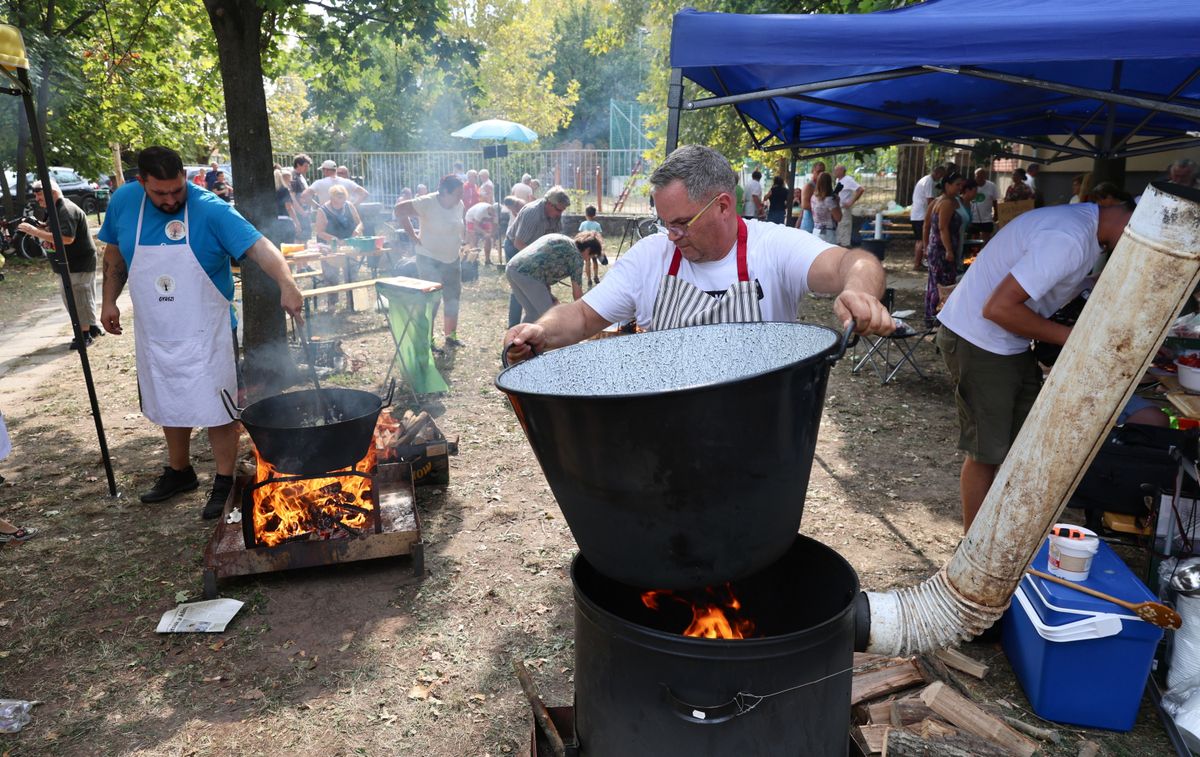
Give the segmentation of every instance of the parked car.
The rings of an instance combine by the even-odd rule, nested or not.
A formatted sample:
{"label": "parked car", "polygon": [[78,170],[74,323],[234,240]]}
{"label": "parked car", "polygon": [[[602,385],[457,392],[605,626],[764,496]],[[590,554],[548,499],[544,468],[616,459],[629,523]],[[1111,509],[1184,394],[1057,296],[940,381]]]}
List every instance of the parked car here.
{"label": "parked car", "polygon": [[[211,167],[207,165],[186,165],[184,166],[188,182],[192,182],[197,173],[202,173],[207,174]],[[227,163],[223,163],[219,165],[220,170],[224,172],[227,183],[233,185],[231,165]]]}
{"label": "parked car", "polygon": [[[49,172],[53,180],[57,182],[64,196],[76,204],[87,214],[97,213],[102,207],[93,183],[83,178],[73,169],[66,167],[50,167]],[[16,177],[14,171],[6,171],[5,175],[8,183],[10,196],[16,192]],[[32,191],[28,189],[37,178],[36,173],[30,172],[27,176],[27,183],[26,202],[33,202]]]}

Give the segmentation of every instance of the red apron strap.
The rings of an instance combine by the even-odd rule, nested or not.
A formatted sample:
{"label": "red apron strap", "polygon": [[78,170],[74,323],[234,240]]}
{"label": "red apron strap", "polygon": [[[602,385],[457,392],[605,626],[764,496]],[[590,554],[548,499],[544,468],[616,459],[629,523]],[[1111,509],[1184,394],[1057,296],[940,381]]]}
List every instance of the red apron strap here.
{"label": "red apron strap", "polygon": [[676,247],[671,261],[667,275],[673,277],[677,276],[680,267],[682,256],[680,250]]}
{"label": "red apron strap", "polygon": [[[738,277],[739,282],[749,282],[747,259],[747,241],[748,229],[743,219],[738,218],[737,247],[736,257],[737,261]],[[677,276],[681,262],[682,256],[680,250],[676,246],[667,275],[672,277]]]}
{"label": "red apron strap", "polygon": [[737,260],[738,278],[739,282],[749,282],[747,259],[747,243],[748,229],[743,219],[739,217],[738,221],[737,244]]}

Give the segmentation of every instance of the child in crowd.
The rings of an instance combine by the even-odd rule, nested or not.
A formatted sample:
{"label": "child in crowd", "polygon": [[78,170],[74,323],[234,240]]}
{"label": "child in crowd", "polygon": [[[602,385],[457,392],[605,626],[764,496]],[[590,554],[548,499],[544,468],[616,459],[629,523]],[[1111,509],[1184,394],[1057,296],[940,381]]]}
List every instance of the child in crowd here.
{"label": "child in crowd", "polygon": [[[602,239],[602,225],[596,220],[597,208],[590,205],[585,208],[585,220],[580,223],[579,228],[580,234],[575,237],[577,245],[587,232],[593,233],[596,240],[595,245],[590,248],[591,252],[585,262],[585,272],[590,286],[599,282],[599,265],[603,256]],[[603,260],[606,265],[607,260]]]}
{"label": "child in crowd", "polygon": [[586,254],[584,266],[589,285],[595,285],[599,283],[599,266],[602,262],[607,263],[603,250],[603,243],[601,235],[595,231],[581,231],[574,238],[575,245],[581,252]]}

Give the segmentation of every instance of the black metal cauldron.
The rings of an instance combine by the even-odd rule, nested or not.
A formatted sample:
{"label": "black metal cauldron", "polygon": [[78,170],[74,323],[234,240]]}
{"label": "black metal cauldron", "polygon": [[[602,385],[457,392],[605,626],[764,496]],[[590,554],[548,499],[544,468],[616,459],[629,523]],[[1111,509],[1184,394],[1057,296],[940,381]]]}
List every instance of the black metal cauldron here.
{"label": "black metal cauldron", "polygon": [[583,555],[602,575],[634,585],[679,589],[711,585],[746,576],[775,562],[792,545],[800,523],[830,366],[844,354],[851,330],[842,337],[827,327],[794,323],[736,323],[699,326],[591,341],[547,353],[502,371],[495,383],[508,396]]}
{"label": "black metal cauldron", "polygon": [[394,382],[384,399],[371,392],[341,388],[321,388],[321,393],[335,422],[328,422],[315,389],[284,393],[257,401],[242,409],[238,408],[227,395],[223,395],[230,417],[243,423],[261,457],[282,473],[297,475],[312,475],[346,468],[360,461],[367,454],[380,411],[391,403],[394,390]]}

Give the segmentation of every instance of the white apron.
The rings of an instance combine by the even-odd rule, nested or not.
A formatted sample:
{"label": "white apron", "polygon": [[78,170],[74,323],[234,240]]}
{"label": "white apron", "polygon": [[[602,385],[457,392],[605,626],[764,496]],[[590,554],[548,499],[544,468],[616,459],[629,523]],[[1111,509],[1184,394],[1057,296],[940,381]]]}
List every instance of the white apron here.
{"label": "white apron", "polygon": [[717,323],[745,323],[762,321],[758,282],[749,279],[746,254],[747,246],[747,225],[739,217],[736,249],[738,278],[721,297],[716,297],[677,277],[682,258],[680,250],[676,247],[668,272],[663,278],[652,310],[652,329],[658,330]]}
{"label": "white apron", "polygon": [[229,301],[219,291],[192,252],[186,203],[181,230],[170,221],[167,232],[182,233],[183,244],[141,245],[142,223],[146,201],[143,197],[138,219],[134,254],[128,280],[136,320],[135,327],[136,365],[142,412],[150,421],[165,427],[215,427],[232,422],[218,392],[223,388],[236,398],[237,384]]}

